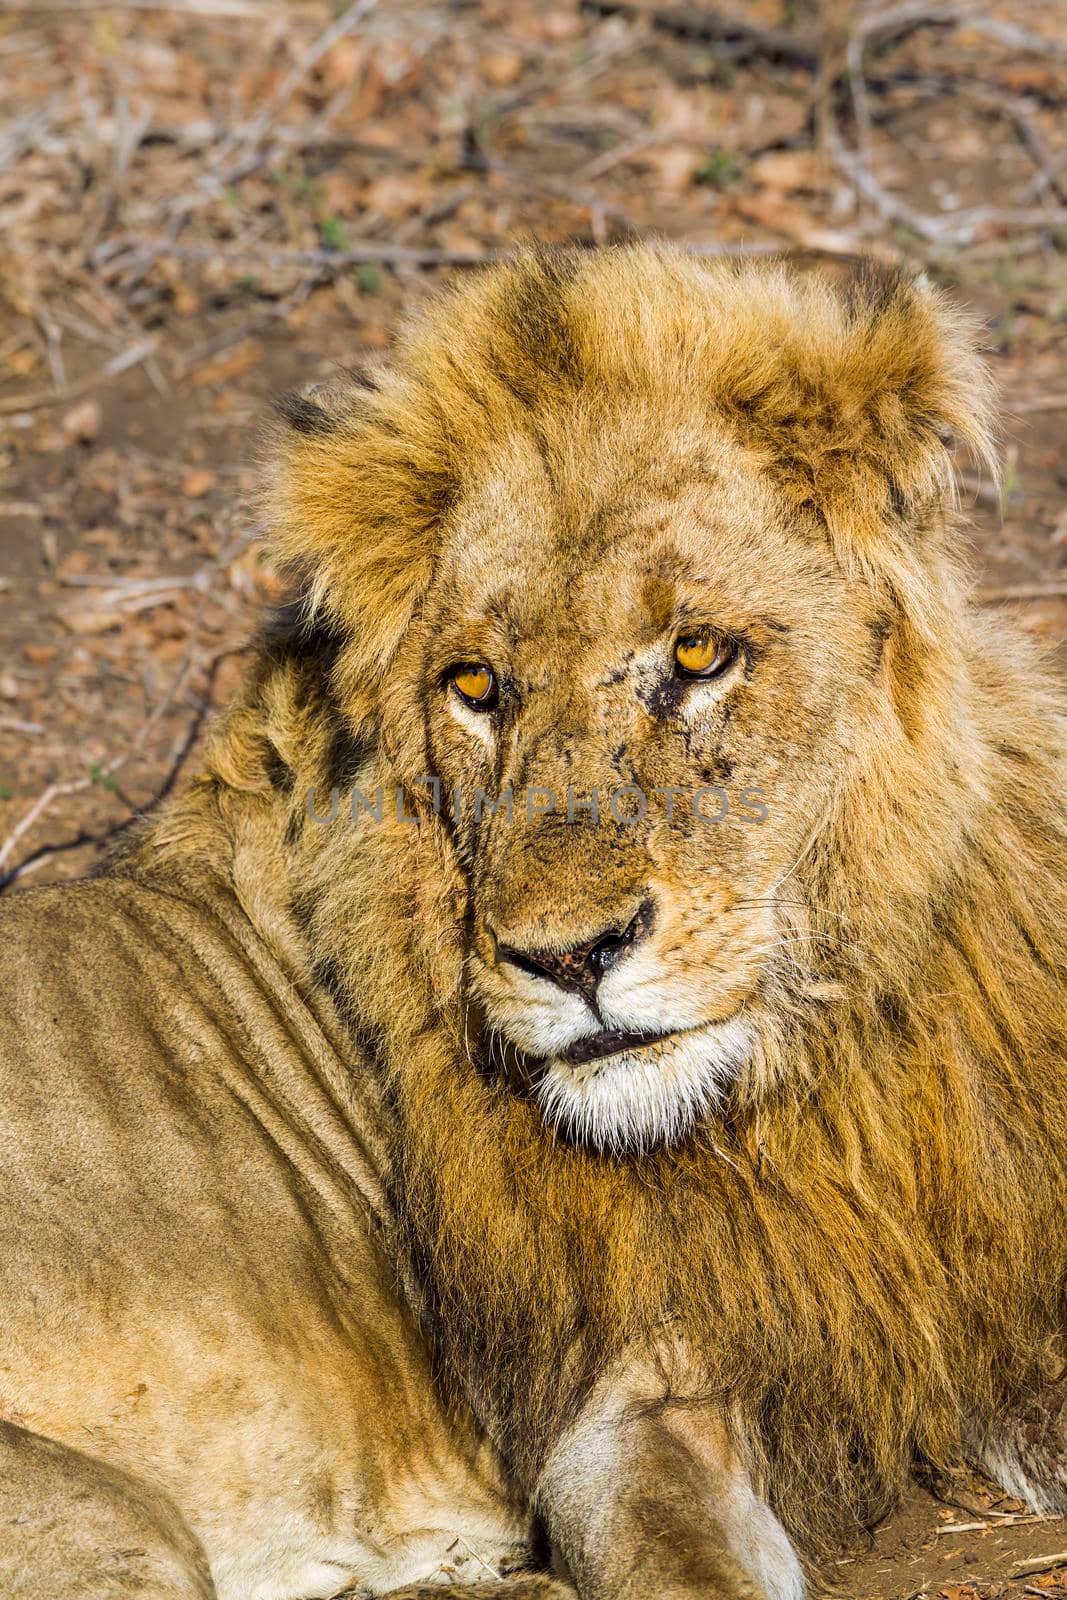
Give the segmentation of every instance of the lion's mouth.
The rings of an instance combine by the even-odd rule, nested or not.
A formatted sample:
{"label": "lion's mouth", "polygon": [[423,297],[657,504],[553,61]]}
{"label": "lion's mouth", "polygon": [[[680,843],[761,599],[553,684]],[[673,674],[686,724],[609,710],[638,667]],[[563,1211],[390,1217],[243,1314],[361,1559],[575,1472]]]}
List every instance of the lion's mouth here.
{"label": "lion's mouth", "polygon": [[669,1032],[651,1033],[631,1032],[614,1029],[607,1029],[580,1039],[559,1054],[559,1059],[573,1065],[581,1065],[610,1055],[643,1048],[662,1042],[670,1036]]}

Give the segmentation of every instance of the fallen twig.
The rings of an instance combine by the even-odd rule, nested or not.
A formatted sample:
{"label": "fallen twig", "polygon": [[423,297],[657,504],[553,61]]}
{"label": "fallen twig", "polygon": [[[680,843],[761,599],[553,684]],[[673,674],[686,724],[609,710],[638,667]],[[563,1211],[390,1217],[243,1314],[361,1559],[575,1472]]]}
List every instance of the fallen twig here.
{"label": "fallen twig", "polygon": [[978,592],[979,602],[983,604],[1051,598],[1067,597],[1067,580],[1057,582],[1011,585],[998,588],[983,589]]}
{"label": "fallen twig", "polygon": [[630,0],[582,0],[582,8],[602,16],[620,15],[634,21],[647,21],[654,27],[681,37],[724,45],[732,58],[737,60],[760,56],[815,70],[819,62],[821,41],[817,35],[782,29],[758,29],[735,18],[701,9],[678,6],[650,6]]}
{"label": "fallen twig", "polygon": [[[253,259],[271,266],[306,266],[328,271],[339,271],[362,264],[373,264],[415,267],[453,266],[479,266],[513,259],[517,252],[508,248],[489,248],[477,251],[410,248],[386,243],[369,242],[345,250],[305,249],[266,246],[260,243],[243,246],[239,244],[220,245],[215,247],[182,246],[169,243],[159,246],[160,252],[181,260],[198,261],[231,260],[237,262]],[[778,247],[760,242],[713,241],[706,243],[683,242],[684,247],[694,254],[704,256],[784,253]]]}
{"label": "fallen twig", "polygon": [[964,7],[960,7],[958,19],[961,25],[995,40],[1013,49],[1051,58],[1060,61],[1067,61],[1067,45],[1060,40],[1042,36],[1012,23],[988,16],[971,17]]}
{"label": "fallen twig", "polygon": [[1035,1513],[1021,1513],[1001,1512],[991,1508],[982,1513],[987,1517],[997,1519],[997,1526],[1004,1526],[1032,1525],[1048,1522],[1061,1522],[1064,1514],[1057,1512]]}
{"label": "fallen twig", "polygon": [[[112,777],[141,751],[151,731],[175,700],[194,669],[202,660],[199,655],[201,628],[195,624],[184,654],[168,687],[124,751],[107,762],[99,764],[89,776],[49,785],[14,827],[0,847],[0,869],[10,860],[20,841],[57,799],[79,794]],[[246,529],[222,549],[215,558],[193,575],[194,586],[206,593],[210,590],[209,577],[217,577],[238,555],[261,535],[262,529],[257,526]],[[31,862],[36,864],[46,855],[64,847],[43,845],[24,861],[5,873],[0,871],[0,893],[25,873]],[[208,658],[212,673],[220,660],[229,654],[241,653],[248,645],[228,646]],[[185,739],[184,748],[189,749],[206,709],[206,698],[194,720],[194,731]],[[158,803],[176,776],[175,772],[153,802]],[[168,580],[144,580],[146,585],[164,583]]]}
{"label": "fallen twig", "polygon": [[0,397],[0,415],[16,414],[49,408],[79,398],[110,379],[117,376],[153,355],[159,344],[159,337],[154,335],[137,342],[108,362],[99,373],[66,388],[36,391],[21,395]]}
{"label": "fallen twig", "polygon": [[55,112],[62,104],[62,96],[56,95],[50,98],[43,107],[36,109],[6,128],[0,138],[0,172],[12,166],[28,147],[40,138],[52,120]]}
{"label": "fallen twig", "polygon": [[83,244],[84,255],[88,259],[103,230],[112,223],[124,180],[131,162],[151,125],[153,115],[152,106],[143,106],[133,118],[129,117],[124,94],[118,97],[117,107],[121,123],[121,132],[115,148],[111,172],[96,203],[94,214],[87,227]]}
{"label": "fallen twig", "polygon": [[[166,692],[147,718],[127,749],[106,763],[101,763],[90,775],[77,779],[49,784],[14,827],[0,849],[0,869],[10,859],[18,843],[57,799],[84,792],[115,774],[141,749],[150,731],[162,716],[185,683],[194,663],[195,644],[193,640]],[[9,873],[0,878],[0,890],[13,881],[14,874]]]}
{"label": "fallen twig", "polygon": [[980,229],[987,226],[1016,229],[1035,227],[1046,229],[1067,225],[1067,208],[994,207],[982,206],[954,212],[938,217],[917,210],[885,187],[875,176],[858,154],[847,149],[832,118],[827,118],[825,123],[829,153],[836,166],[864,198],[872,202],[883,218],[903,223],[929,244],[963,246],[969,244]]}
{"label": "fallen twig", "polygon": [[[38,869],[55,856],[86,845],[104,846],[120,836],[140,817],[147,815],[162,803],[172,791],[200,732],[211,703],[215,677],[220,663],[230,655],[243,653],[247,646],[243,644],[224,648],[206,658],[207,676],[203,692],[190,723],[172,746],[167,768],[162,781],[146,803],[138,808],[126,797],[129,814],[99,833],[84,830],[64,840],[40,845],[15,867],[0,875],[0,894],[22,879]],[[52,785],[35,803],[33,821],[58,797],[84,791],[116,769],[113,763],[110,768],[101,768],[97,776],[66,785]],[[169,690],[164,702],[174,698]],[[135,752],[129,751],[122,759],[126,759]],[[21,833],[27,830],[20,824]]]}
{"label": "fallen twig", "polygon": [[902,222],[929,243],[941,237],[941,231],[933,219],[919,212],[884,187],[865,164],[860,156],[848,150],[840,136],[832,117],[826,115],[823,124],[827,147],[831,158],[843,175],[850,180],[859,195],[873,203],[881,216],[885,219]]}
{"label": "fallen twig", "polygon": [[1012,1563],[1014,1570],[1010,1577],[1015,1579],[1048,1571],[1060,1566],[1067,1566],[1067,1550],[1050,1556],[1018,1561]]}
{"label": "fallen twig", "polygon": [[253,260],[273,266],[305,266],[335,271],[363,264],[401,265],[417,267],[479,265],[512,257],[513,252],[506,249],[487,249],[483,251],[422,249],[370,242],[339,250],[274,247],[262,243],[215,245],[209,247],[185,246],[166,240],[148,246],[148,252],[190,261],[212,261],[225,260],[239,262]]}
{"label": "fallen twig", "polygon": [[288,102],[306,77],[329,50],[345,36],[374,9],[378,0],[355,0],[304,51],[277,89],[266,101],[257,114],[246,134],[244,141],[255,146],[272,124],[282,107]]}
{"label": "fallen twig", "polygon": [[937,4],[924,0],[905,0],[903,3],[868,13],[857,19],[853,30],[866,40],[878,35],[900,35],[926,27],[962,27],[991,38],[1015,50],[1067,60],[1067,48],[1059,43],[1011,23],[973,11],[969,2]]}
{"label": "fallen twig", "polygon": [[[1049,229],[1067,223],[1067,207],[1053,208],[979,206],[938,216],[918,210],[883,185],[870,166],[867,151],[871,122],[863,65],[865,46],[874,36],[901,32],[927,24],[965,24],[983,31],[987,19],[971,17],[960,5],[933,6],[907,3],[859,18],[849,34],[844,55],[857,136],[857,150],[848,149],[832,112],[832,83],[823,84],[819,121],[821,136],[832,162],[863,198],[873,204],[883,219],[902,223],[927,243],[936,246],[971,244],[977,232],[985,227]],[[1030,116],[1017,104],[979,93],[978,97],[1017,121],[1045,184],[1059,197],[1050,158]],[[1030,185],[1023,198],[1030,199],[1039,191]],[[1037,48],[1036,36],[1027,36],[1029,48]]]}
{"label": "fallen twig", "polygon": [[[108,0],[107,9],[122,10],[165,11],[179,14],[241,18],[255,20],[286,19],[286,7],[272,6],[259,0]],[[37,14],[46,13],[96,11],[102,9],[103,0],[38,0],[28,5],[25,0],[0,0],[0,12]]]}
{"label": "fallen twig", "polygon": [[1051,191],[1056,198],[1067,205],[1067,150],[1054,154],[1049,151],[1037,122],[1024,101],[979,86],[964,83],[957,86],[957,90],[973,103],[1011,120],[1017,129],[1037,170],[1032,179],[1021,192],[1020,199],[1025,204],[1035,200],[1044,192]]}
{"label": "fallen twig", "polygon": [[1022,413],[1034,413],[1061,410],[1067,410],[1067,394],[1055,394],[1039,396],[1026,400],[1015,401],[1010,409]]}

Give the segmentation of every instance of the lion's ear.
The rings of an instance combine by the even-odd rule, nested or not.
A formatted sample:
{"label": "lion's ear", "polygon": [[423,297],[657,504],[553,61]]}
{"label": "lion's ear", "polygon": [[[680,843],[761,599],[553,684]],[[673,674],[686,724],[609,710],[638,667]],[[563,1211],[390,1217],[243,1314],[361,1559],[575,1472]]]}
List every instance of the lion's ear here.
{"label": "lion's ear", "polygon": [[447,431],[430,426],[426,398],[405,394],[402,380],[389,373],[375,381],[353,375],[320,390],[284,399],[279,406],[282,422],[271,429],[266,447],[263,510],[274,550],[282,565],[298,578],[310,612],[324,615],[345,639],[344,667],[353,687],[362,682],[371,689],[390,661],[430,580],[435,532],[454,497],[454,473],[443,441]]}
{"label": "lion's ear", "polygon": [[919,529],[927,517],[945,504],[953,489],[952,448],[957,441],[996,476],[991,379],[975,348],[972,322],[924,279],[867,267],[842,291],[819,279],[797,284],[783,297],[781,279],[757,282],[744,313],[749,332],[724,365],[721,399],[760,448],[791,499],[818,512],[839,549],[864,553],[890,530]]}

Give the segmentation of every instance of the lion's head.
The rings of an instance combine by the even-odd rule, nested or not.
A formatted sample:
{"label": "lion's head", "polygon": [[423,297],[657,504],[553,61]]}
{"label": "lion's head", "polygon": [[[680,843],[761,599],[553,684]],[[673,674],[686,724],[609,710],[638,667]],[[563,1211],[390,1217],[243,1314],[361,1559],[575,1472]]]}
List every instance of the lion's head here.
{"label": "lion's head", "polygon": [[732,1078],[754,1044],[749,1018],[767,974],[785,947],[775,902],[818,815],[826,778],[845,758],[854,702],[840,686],[870,683],[876,618],[850,603],[824,540],[784,537],[781,499],[729,431],[698,426],[697,395],[636,393],[605,408],[590,399],[517,428],[451,512],[453,532],[401,650],[418,658],[428,757],[470,881],[469,986],[492,1028],[528,1059],[545,1114],[564,1130],[601,1146],[633,1146],[675,1135]]}
{"label": "lion's head", "polygon": [[[841,290],[770,265],[708,265],[665,248],[631,247],[595,254],[530,255],[454,290],[406,335],[394,362],[362,383],[341,383],[291,406],[269,507],[283,553],[301,568],[313,607],[338,628],[337,697],[352,727],[375,727],[409,793],[432,788],[465,885],[467,1006],[474,1023],[518,1060],[551,1123],[598,1148],[638,1148],[674,1138],[742,1076],[774,1071],[784,1020],[828,991],[818,941],[837,941],[849,904],[805,905],[796,875],[845,797],[865,788],[869,829],[897,825],[882,807],[886,776],[917,768],[925,793],[950,768],[958,739],[944,683],[958,667],[940,632],[956,591],[945,540],[952,435],[988,454],[987,386],[961,320],[925,283],[866,273]],[[911,848],[932,856],[937,848],[929,816]],[[897,841],[893,886],[905,894]],[[880,892],[876,881],[851,885],[859,896]]]}

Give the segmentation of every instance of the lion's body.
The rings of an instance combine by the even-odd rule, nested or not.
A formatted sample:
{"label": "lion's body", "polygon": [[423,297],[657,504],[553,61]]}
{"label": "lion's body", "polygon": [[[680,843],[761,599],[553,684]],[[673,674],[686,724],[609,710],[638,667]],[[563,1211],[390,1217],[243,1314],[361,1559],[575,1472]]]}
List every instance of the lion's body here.
{"label": "lion's body", "polygon": [[[350,1049],[343,1062],[327,1014],[318,1019],[227,896],[199,905],[128,881],[107,879],[25,895],[4,906],[5,1002],[0,1025],[4,1296],[0,1417],[128,1473],[168,1499],[206,1554],[219,1596],[327,1596],[354,1580],[379,1593],[440,1570],[463,1570],[475,1549],[494,1562],[523,1549],[526,1522],[505,1495],[495,1464],[461,1409],[447,1415],[432,1386],[427,1358],[397,1288],[382,1181],[384,1137],[370,1084],[355,1077]],[[51,1569],[23,1572],[26,1595],[74,1595],[66,1565],[79,1542],[78,1502],[48,1530]],[[115,1584],[141,1573],[144,1540],[130,1534],[128,1562],[113,1550]],[[0,1538],[0,1593],[23,1594],[5,1561],[15,1553],[9,1535]],[[2,1456],[0,1505],[15,1493]],[[85,1585],[78,1600],[112,1591]]]}
{"label": "lion's body", "polygon": [[[1063,704],[1025,648],[971,606],[953,560],[945,428],[985,448],[982,378],[954,316],[920,287],[860,285],[851,301],[760,268],[706,270],[670,254],[636,250],[524,262],[475,283],[407,337],[394,373],[292,410],[268,506],[281,551],[304,573],[316,617],[265,638],[252,684],[217,732],[206,772],[93,884],[21,897],[3,909],[15,1010],[0,1030],[6,1186],[0,1417],[94,1456],[162,1496],[200,1540],[221,1600],[383,1592],[460,1562],[469,1580],[515,1562],[533,1502],[587,1600],[796,1600],[800,1573],[778,1520],[812,1559],[886,1510],[918,1453],[950,1466],[965,1448],[1037,1504],[1067,1504],[1062,1376],[1067,1282],[1067,843]],[[468,816],[470,792],[748,784],[767,801],[763,824],[676,817]],[[720,681],[679,680],[661,641],[710,617],[737,646]],[[502,695],[489,716],[454,695],[451,663],[493,661]],[[324,794],[353,786],[386,804],[318,826]],[[569,975],[607,927],[614,964],[576,985]],[[461,798],[435,812],[426,775]],[[211,1595],[202,1571],[166,1595]]]}

